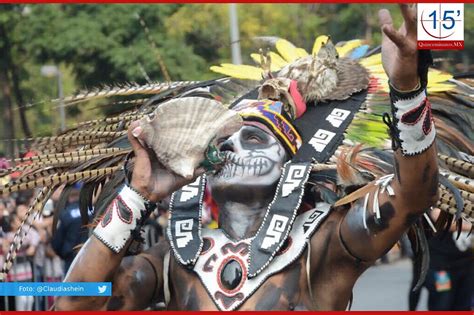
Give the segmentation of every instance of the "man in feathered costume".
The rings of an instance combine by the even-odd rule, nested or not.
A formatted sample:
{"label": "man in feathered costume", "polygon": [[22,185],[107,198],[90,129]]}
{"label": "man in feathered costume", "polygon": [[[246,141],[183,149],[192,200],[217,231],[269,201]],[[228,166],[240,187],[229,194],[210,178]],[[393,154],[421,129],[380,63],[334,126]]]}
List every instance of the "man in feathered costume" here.
{"label": "man in feathered costume", "polygon": [[[405,24],[397,31],[387,10],[381,10],[379,15],[383,33],[382,54],[383,67],[389,79],[390,113],[383,114],[383,121],[388,126],[394,157],[392,170],[390,156],[379,152],[378,158],[360,153],[360,146],[349,152],[341,146],[345,131],[375,85],[364,66],[350,59],[337,57],[342,52],[325,38],[312,56],[293,48],[297,58],[289,65],[274,69],[279,60],[274,54],[262,54],[260,74],[266,79],[258,87],[231,99],[231,111],[222,109],[214,96],[230,86],[229,79],[194,84],[178,93],[161,93],[141,111],[107,121],[110,129],[96,129],[101,140],[89,144],[107,143],[107,148],[85,147],[94,158],[88,160],[77,155],[74,162],[60,154],[62,158],[76,165],[57,180],[53,176],[42,180],[44,187],[36,200],[39,205],[56,185],[85,179],[86,213],[93,195],[102,191],[95,205],[98,221],[91,236],[79,252],[65,280],[72,282],[113,282],[111,297],[59,297],[55,308],[62,310],[138,310],[160,301],[165,302],[168,310],[344,310],[350,305],[354,283],[362,273],[393,246],[407,230],[413,240],[417,239],[421,279],[426,271],[425,241],[422,216],[432,225],[426,214],[439,200],[439,177],[443,185],[443,194],[454,197],[438,207],[459,217],[473,220],[462,199],[473,198],[469,191],[459,191],[448,180],[438,176],[437,148],[434,144],[436,132],[430,102],[427,98],[428,70],[432,60],[428,51],[417,51],[415,14],[412,7],[400,5]],[[171,195],[168,239],[143,252],[134,250],[143,224],[158,202]],[[201,228],[201,210],[210,198],[218,210],[218,229]],[[176,137],[173,151],[167,138],[173,125],[184,129],[188,136],[183,142]],[[78,145],[89,136],[79,129],[64,135],[62,139]],[[472,175],[472,164],[457,160],[457,169]],[[127,137],[133,151],[124,149],[124,132],[117,132],[129,123]],[[471,155],[472,144],[461,136],[455,138]],[[199,117],[199,122],[172,120],[187,111],[186,117]],[[158,101],[162,103],[153,113],[138,121],[131,121],[151,112],[149,105]],[[240,71],[228,64],[214,69],[222,73]],[[118,170],[122,165],[124,154],[129,153],[123,172]],[[331,165],[329,159],[338,156],[337,166]],[[32,186],[12,186],[3,189],[13,190]],[[471,182],[465,182],[466,190],[472,189]],[[450,225],[448,218],[444,218],[444,225]],[[204,114],[207,108],[214,116]],[[443,157],[448,165],[450,157]]]}

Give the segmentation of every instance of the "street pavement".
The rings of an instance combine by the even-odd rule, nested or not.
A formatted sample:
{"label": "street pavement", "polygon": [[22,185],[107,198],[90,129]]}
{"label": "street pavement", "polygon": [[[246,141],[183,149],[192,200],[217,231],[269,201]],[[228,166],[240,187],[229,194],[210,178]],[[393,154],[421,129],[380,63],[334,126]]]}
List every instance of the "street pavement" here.
{"label": "street pavement", "polygon": [[[408,295],[412,274],[412,265],[410,259],[403,259],[391,263],[374,266],[368,269],[358,280],[353,291],[354,295],[352,310],[384,310],[388,311],[403,310],[408,310]],[[427,310],[427,290],[423,289],[418,306],[417,310]]]}

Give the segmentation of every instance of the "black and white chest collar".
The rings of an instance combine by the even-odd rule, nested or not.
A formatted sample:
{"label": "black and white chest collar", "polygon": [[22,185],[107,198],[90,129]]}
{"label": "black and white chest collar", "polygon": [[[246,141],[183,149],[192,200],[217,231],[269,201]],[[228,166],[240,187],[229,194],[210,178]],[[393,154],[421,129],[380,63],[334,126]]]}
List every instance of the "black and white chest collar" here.
{"label": "black and white chest collar", "polygon": [[298,259],[306,248],[306,240],[310,238],[322,221],[329,213],[330,205],[321,203],[314,209],[298,216],[295,221],[287,241],[274,258],[272,262],[256,276],[251,278],[248,277],[248,264],[251,238],[238,241],[231,240],[220,230],[202,229],[202,235],[204,246],[192,270],[197,274],[214,302],[220,310],[234,310],[242,304],[272,275],[280,271]]}

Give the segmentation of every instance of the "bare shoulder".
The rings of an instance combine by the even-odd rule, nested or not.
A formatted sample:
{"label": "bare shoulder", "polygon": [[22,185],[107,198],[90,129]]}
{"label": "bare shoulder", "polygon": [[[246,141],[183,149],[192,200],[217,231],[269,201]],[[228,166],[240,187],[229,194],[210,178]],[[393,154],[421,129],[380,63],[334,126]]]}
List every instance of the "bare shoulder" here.
{"label": "bare shoulder", "polygon": [[162,287],[163,261],[165,254],[168,250],[169,246],[167,242],[163,240],[145,251],[137,255],[125,257],[122,262],[116,274],[115,280],[113,285],[114,289],[114,293],[106,305],[106,310],[133,310],[144,309],[154,302],[162,299]]}
{"label": "bare shoulder", "polygon": [[311,258],[311,269],[317,269],[321,270],[327,268],[329,265],[331,270],[344,269],[365,270],[365,268],[369,266],[369,263],[364,262],[356,257],[349,251],[340,234],[340,228],[343,220],[349,209],[342,207],[338,207],[338,208],[331,210],[331,212],[318,229],[312,236],[310,242],[311,246],[310,250]]}
{"label": "bare shoulder", "polygon": [[309,257],[311,289],[314,295],[313,298],[317,309],[326,310],[344,310],[351,296],[352,289],[357,279],[370,265],[354,257],[347,249],[340,236],[340,226],[342,221],[348,210],[345,208],[337,208],[332,210],[316,232],[312,236],[310,242],[310,247],[308,253]]}
{"label": "bare shoulder", "polygon": [[169,242],[164,238],[162,238],[159,242],[151,247],[140,254],[140,256],[143,256],[149,259],[163,261],[165,255],[169,252],[170,248]]}
{"label": "bare shoulder", "polygon": [[156,274],[154,276],[161,277],[161,269],[163,265],[164,258],[167,252],[169,252],[169,243],[164,239],[159,242],[153,246],[142,252],[134,256],[129,256],[124,258],[122,263],[121,268],[125,270],[134,270],[138,269],[151,271]]}

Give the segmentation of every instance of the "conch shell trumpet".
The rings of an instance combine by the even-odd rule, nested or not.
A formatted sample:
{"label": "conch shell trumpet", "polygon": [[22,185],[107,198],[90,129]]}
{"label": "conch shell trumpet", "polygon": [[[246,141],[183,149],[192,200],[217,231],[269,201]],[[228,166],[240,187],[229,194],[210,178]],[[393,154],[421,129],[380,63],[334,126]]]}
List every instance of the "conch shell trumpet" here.
{"label": "conch shell trumpet", "polygon": [[215,164],[219,159],[216,143],[218,139],[231,135],[240,129],[242,125],[242,118],[234,111],[228,109],[219,102],[211,99],[200,97],[184,97],[171,100],[159,106],[152,114],[140,119],[140,125],[142,129],[142,138],[145,142],[155,153],[159,161],[166,167],[175,173],[189,179],[193,177],[195,169],[202,165]]}

